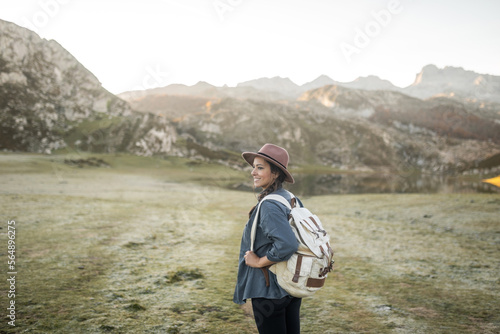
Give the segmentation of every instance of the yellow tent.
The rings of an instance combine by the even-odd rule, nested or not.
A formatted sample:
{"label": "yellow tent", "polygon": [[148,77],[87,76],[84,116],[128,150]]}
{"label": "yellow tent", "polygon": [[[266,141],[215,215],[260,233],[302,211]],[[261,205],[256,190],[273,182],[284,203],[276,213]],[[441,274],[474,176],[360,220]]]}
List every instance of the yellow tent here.
{"label": "yellow tent", "polygon": [[482,182],[489,183],[494,185],[498,187],[500,187],[500,175],[498,176],[493,178],[487,179],[482,180]]}

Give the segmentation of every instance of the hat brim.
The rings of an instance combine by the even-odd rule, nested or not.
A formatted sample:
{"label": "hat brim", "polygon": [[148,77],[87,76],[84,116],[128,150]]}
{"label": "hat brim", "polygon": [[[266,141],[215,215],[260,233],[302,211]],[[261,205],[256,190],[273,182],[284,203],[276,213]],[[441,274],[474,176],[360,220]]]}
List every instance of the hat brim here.
{"label": "hat brim", "polygon": [[243,155],[242,156],[249,165],[253,167],[253,163],[255,158],[257,156],[262,158],[268,162],[271,163],[283,171],[286,176],[285,181],[289,183],[293,184],[295,181],[293,177],[289,171],[285,168],[268,157],[264,155],[258,153],[252,152],[245,152],[241,154]]}

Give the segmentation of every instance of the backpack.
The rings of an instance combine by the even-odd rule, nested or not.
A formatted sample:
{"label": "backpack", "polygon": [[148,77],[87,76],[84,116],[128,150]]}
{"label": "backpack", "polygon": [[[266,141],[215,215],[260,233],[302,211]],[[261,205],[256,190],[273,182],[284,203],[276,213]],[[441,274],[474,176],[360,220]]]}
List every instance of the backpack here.
{"label": "backpack", "polygon": [[283,204],[291,211],[289,217],[289,222],[299,244],[297,252],[293,254],[291,258],[286,261],[275,263],[268,269],[277,276],[278,284],[292,296],[300,298],[310,296],[320,289],[324,285],[327,275],[331,271],[334,262],[333,257],[334,253],[329,242],[329,235],[323,228],[321,222],[317,216],[313,214],[307,209],[299,206],[294,195],[289,192],[291,196],[291,204],[282,196],[274,194],[267,195],[258,205],[251,232],[251,248],[252,252],[255,237],[260,206],[264,200],[275,200]]}

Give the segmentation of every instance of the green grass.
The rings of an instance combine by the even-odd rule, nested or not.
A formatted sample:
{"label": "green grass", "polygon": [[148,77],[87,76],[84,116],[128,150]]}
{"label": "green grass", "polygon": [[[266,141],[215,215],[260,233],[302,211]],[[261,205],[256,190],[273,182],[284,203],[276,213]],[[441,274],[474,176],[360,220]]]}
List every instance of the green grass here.
{"label": "green grass", "polygon": [[[0,154],[0,192],[2,224],[0,242],[5,248],[1,253],[6,263],[6,220],[16,220],[16,247],[17,264],[16,299],[17,313],[16,328],[10,328],[5,317],[0,324],[0,333],[257,333],[248,309],[232,303],[240,239],[249,208],[255,203],[254,194],[227,190],[228,185],[247,180],[246,174],[216,164],[198,163],[178,158],[146,158],[122,154],[112,155],[74,153],[64,155]],[[500,331],[499,280],[500,228],[498,218],[500,199],[497,194],[432,195],[345,195],[302,198],[303,202],[320,217],[331,234],[336,256],[335,271],[330,275],[326,287],[312,298],[304,299],[301,313],[302,333],[496,333]],[[106,161],[111,167],[76,167],[65,164],[64,159],[84,159],[95,157]],[[0,299],[1,309],[5,309],[8,301],[4,282]]]}

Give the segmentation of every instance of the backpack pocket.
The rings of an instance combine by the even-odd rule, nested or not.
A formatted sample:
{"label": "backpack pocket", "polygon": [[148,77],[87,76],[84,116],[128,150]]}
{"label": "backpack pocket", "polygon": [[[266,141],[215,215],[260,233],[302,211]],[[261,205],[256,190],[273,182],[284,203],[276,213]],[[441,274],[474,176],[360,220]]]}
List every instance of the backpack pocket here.
{"label": "backpack pocket", "polygon": [[321,271],[322,263],[315,257],[296,253],[287,261],[277,263],[270,268],[271,271],[276,274],[279,285],[291,295],[300,298],[310,296],[324,285],[325,277],[318,276]]}
{"label": "backpack pocket", "polygon": [[306,276],[310,275],[313,265],[314,257],[296,253],[294,253],[291,258],[287,262],[287,270],[295,276]]}

